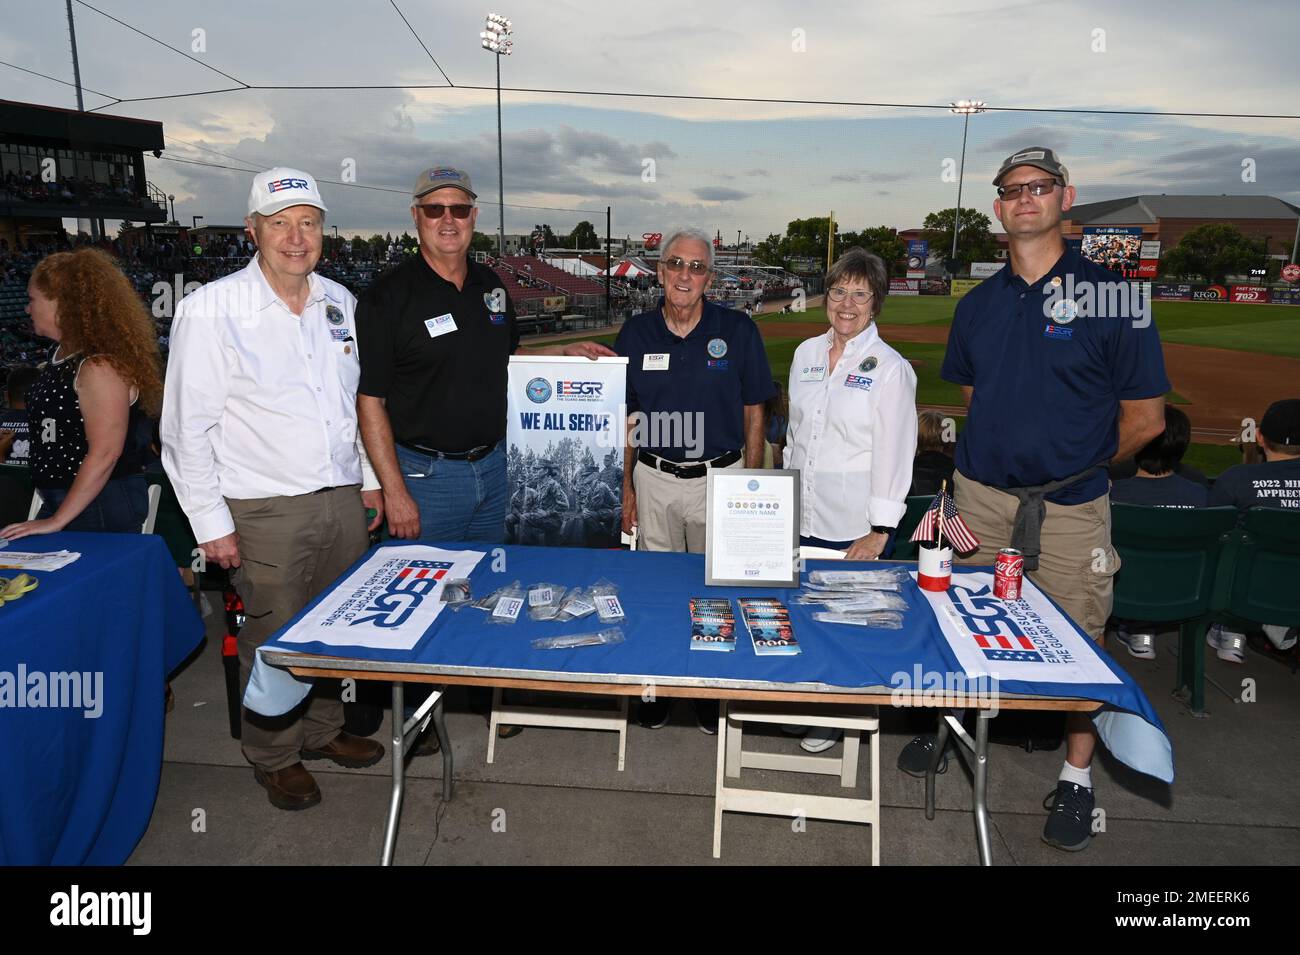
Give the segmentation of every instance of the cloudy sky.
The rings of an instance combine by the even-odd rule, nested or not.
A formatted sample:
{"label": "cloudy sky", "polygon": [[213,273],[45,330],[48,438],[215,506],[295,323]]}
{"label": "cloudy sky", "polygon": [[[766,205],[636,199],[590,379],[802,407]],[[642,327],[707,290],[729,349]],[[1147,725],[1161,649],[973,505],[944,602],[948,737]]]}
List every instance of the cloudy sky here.
{"label": "cloudy sky", "polygon": [[[971,117],[962,205],[989,210],[992,174],[1002,157],[1027,144],[1046,144],[1063,154],[1084,202],[1148,192],[1275,195],[1300,204],[1300,119],[1101,115],[1064,112],[1079,109],[1300,115],[1300,7],[1291,0],[1258,0],[1238,8],[1202,0],[1138,4],[1108,0],[979,0],[850,5],[820,0],[752,0],[744,6],[661,0],[640,3],[512,0],[497,11],[513,18],[517,52],[502,61],[503,109],[506,230],[518,233],[541,221],[564,233],[584,217],[604,232],[604,209],[613,206],[613,234],[635,236],[684,224],[760,239],[793,218],[834,212],[842,228],[919,226],[926,212],[955,204],[957,184],[949,174],[961,156],[962,119],[936,107],[964,97],[1010,109]],[[408,227],[409,187],[420,169],[437,162],[469,169],[481,198],[480,230],[497,228],[495,66],[477,39],[490,6],[431,0],[323,0],[311,3],[171,0],[76,0],[74,18],[87,108],[164,122],[165,159],[146,159],[149,180],[174,195],[179,219],[202,214],[208,224],[238,223],[245,209],[250,172],[177,162],[187,160],[258,170],[274,164],[304,168],[321,178],[331,222],[346,234]],[[0,0],[0,61],[71,81],[68,29],[63,0]],[[73,88],[0,65],[4,99],[75,108]],[[189,60],[95,11],[99,10],[190,54]],[[834,105],[672,98],[687,96],[846,103]],[[297,86],[437,87],[423,89],[265,89]],[[156,98],[232,87],[239,90],[181,98]]]}

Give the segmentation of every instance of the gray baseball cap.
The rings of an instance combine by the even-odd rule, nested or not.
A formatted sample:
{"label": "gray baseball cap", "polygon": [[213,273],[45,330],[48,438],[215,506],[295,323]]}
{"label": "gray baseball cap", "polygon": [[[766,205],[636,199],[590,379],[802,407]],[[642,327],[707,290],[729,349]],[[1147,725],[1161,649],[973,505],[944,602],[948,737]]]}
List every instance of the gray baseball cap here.
{"label": "gray baseball cap", "polygon": [[465,192],[472,198],[477,198],[477,194],[472,189],[470,176],[462,170],[451,167],[436,166],[424,170],[418,176],[413,191],[413,198],[418,198],[430,192],[447,187],[457,188]]}
{"label": "gray baseball cap", "polygon": [[1067,168],[1061,163],[1056,153],[1049,148],[1038,146],[1030,146],[1011,155],[1003,161],[993,181],[994,186],[999,184],[1004,175],[1014,167],[1028,165],[1041,169],[1062,180],[1065,185],[1069,185],[1069,176]]}

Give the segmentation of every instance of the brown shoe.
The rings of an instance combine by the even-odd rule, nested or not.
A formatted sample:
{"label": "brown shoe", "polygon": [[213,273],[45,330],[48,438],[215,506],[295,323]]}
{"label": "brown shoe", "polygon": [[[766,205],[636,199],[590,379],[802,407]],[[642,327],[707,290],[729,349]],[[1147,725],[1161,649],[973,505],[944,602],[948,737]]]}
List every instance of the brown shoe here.
{"label": "brown shoe", "polygon": [[383,745],[373,740],[342,732],[335,739],[320,749],[303,750],[301,754],[304,759],[328,759],[341,766],[349,768],[363,768],[373,765],[382,759],[385,751]]}
{"label": "brown shoe", "polygon": [[319,804],[321,800],[321,792],[310,772],[299,762],[280,770],[271,773],[254,766],[255,781],[266,789],[270,803],[277,808],[290,811],[306,809]]}

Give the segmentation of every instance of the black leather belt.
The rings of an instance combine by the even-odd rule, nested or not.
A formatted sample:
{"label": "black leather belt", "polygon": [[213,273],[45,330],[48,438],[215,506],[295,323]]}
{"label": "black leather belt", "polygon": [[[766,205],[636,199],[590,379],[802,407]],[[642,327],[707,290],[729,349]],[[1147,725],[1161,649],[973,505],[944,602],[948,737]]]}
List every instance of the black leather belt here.
{"label": "black leather belt", "polygon": [[411,443],[397,442],[403,447],[413,452],[426,455],[431,457],[452,460],[474,462],[482,459],[489,455],[495,448],[496,444],[483,445],[464,452],[445,452]]}
{"label": "black leather belt", "polygon": [[692,479],[705,477],[709,468],[720,468],[725,467],[741,459],[741,451],[731,451],[710,460],[691,464],[683,464],[665,459],[643,450],[638,452],[638,461],[681,479]]}

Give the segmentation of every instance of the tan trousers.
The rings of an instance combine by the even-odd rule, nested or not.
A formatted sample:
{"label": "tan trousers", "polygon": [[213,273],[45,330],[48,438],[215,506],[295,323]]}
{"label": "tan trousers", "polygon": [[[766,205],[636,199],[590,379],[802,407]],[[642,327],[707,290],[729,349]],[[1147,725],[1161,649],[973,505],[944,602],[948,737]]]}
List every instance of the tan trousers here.
{"label": "tan trousers", "polygon": [[[255,650],[362,555],[368,547],[367,521],[357,485],[297,496],[239,500],[227,499],[239,538],[241,566],[233,571],[232,580],[245,605],[246,622],[238,637],[241,699],[255,659]],[[340,733],[345,718],[338,680],[318,680],[310,696],[290,713],[274,718],[242,710],[241,741],[244,756],[255,766],[270,773],[299,762],[301,751],[326,745]]]}
{"label": "tan trousers", "polygon": [[[638,461],[633,472],[633,483],[636,499],[639,550],[704,553],[706,540],[707,476],[684,480]],[[743,468],[743,457],[728,468]]]}
{"label": "tan trousers", "polygon": [[[1095,640],[1101,643],[1113,603],[1113,577],[1121,561],[1111,545],[1111,514],[1108,494],[1072,507],[1046,502],[1046,516],[1042,526],[1039,569],[1028,576]],[[955,472],[955,502],[963,519],[980,542],[980,548],[969,557],[956,559],[959,563],[992,565],[998,550],[1009,546],[1018,499],[1009,493],[982,484]]]}

